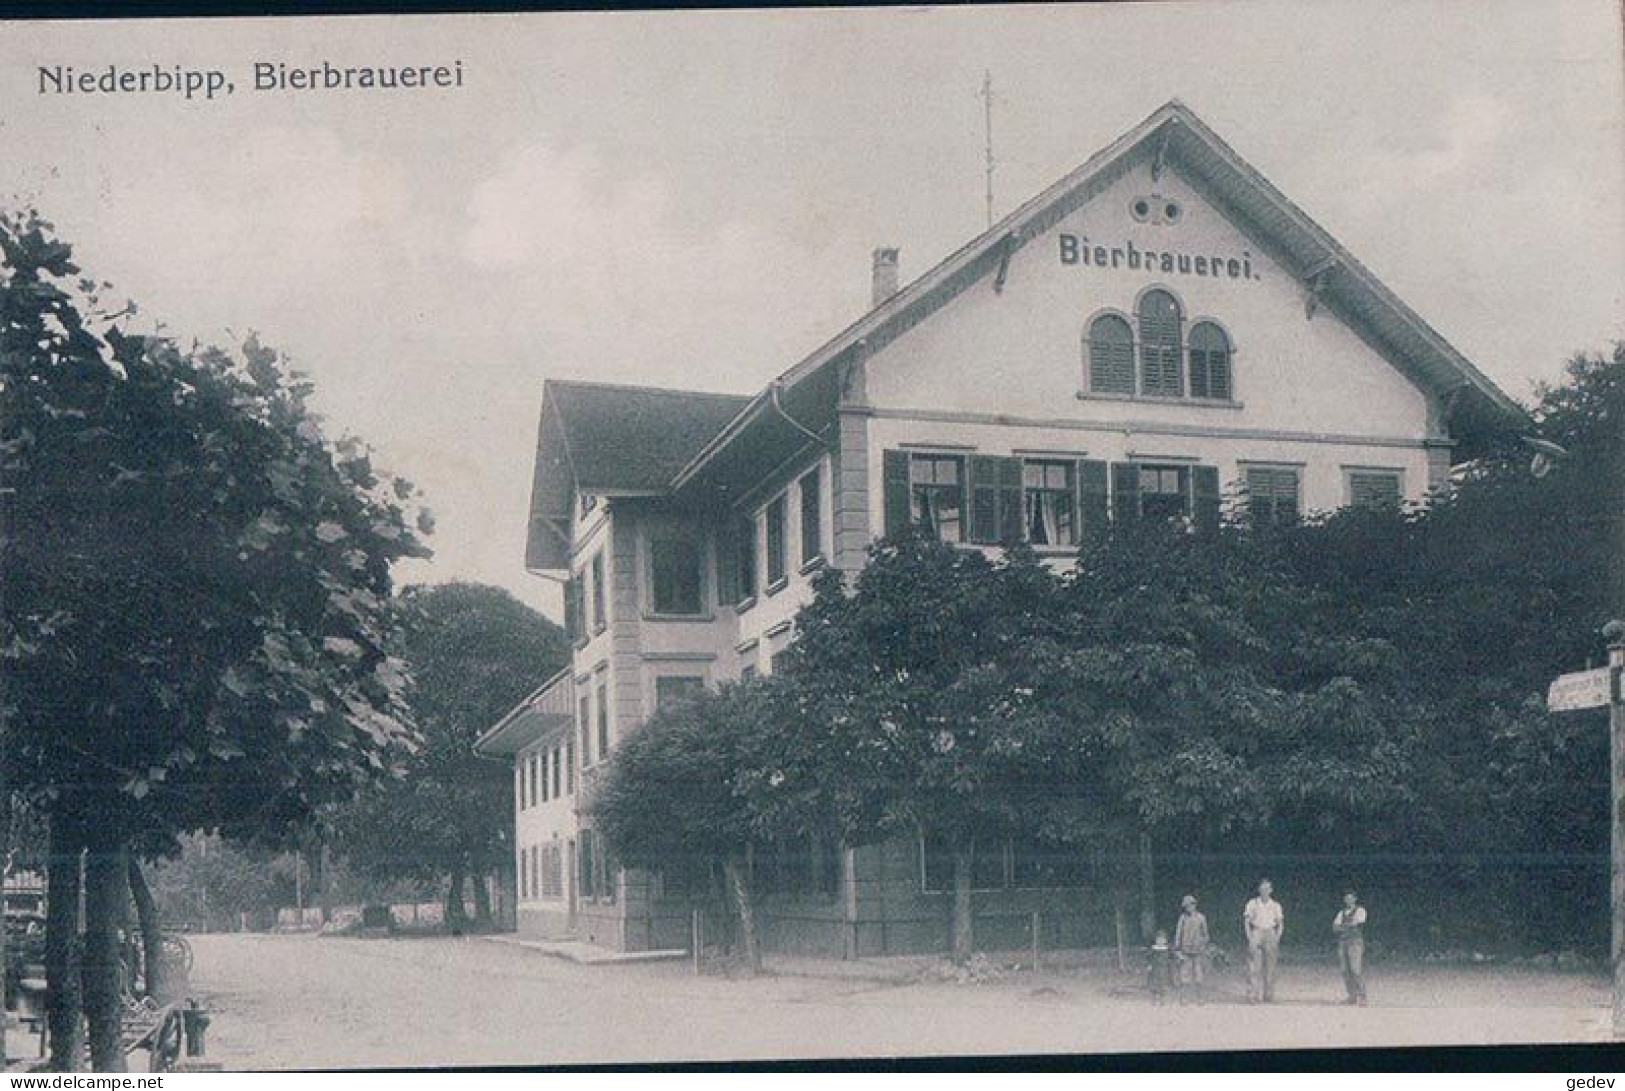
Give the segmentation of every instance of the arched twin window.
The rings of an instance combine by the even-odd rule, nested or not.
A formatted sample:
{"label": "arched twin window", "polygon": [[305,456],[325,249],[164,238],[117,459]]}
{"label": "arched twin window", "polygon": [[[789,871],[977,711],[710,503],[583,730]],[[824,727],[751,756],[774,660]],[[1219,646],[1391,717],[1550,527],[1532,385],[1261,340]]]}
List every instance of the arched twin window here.
{"label": "arched twin window", "polygon": [[1166,290],[1152,289],[1141,296],[1136,316],[1138,338],[1126,319],[1116,314],[1102,314],[1091,323],[1087,338],[1090,392],[1096,393],[1165,398],[1193,397],[1201,399],[1230,400],[1232,396],[1232,347],[1226,332],[1214,322],[1200,320],[1191,327],[1187,341],[1184,331],[1184,316],[1178,300]]}

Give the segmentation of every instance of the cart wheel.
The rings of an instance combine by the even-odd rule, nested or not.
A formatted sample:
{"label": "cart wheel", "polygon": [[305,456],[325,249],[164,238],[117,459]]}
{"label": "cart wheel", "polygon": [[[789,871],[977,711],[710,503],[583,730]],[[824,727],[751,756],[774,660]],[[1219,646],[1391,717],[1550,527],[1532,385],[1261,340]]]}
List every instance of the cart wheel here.
{"label": "cart wheel", "polygon": [[180,1058],[183,1033],[183,1022],[180,1010],[171,1010],[166,1014],[155,1038],[150,1055],[151,1059],[150,1070],[154,1072],[171,1072]]}
{"label": "cart wheel", "polygon": [[182,936],[175,934],[167,934],[162,937],[161,956],[166,966],[179,969],[181,973],[189,975],[194,965],[194,954],[190,943]]}

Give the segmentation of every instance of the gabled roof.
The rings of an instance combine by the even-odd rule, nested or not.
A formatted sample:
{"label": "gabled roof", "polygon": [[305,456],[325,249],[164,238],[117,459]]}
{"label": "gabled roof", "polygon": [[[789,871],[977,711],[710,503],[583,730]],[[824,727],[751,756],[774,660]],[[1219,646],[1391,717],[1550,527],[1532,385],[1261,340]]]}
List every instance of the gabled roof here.
{"label": "gabled roof", "polygon": [[536,570],[564,568],[572,518],[571,504],[575,491],[607,495],[660,495],[668,491],[673,474],[750,401],[745,396],[577,381],[547,380],[544,385],[532,495],[527,567]]}
{"label": "gabled roof", "polygon": [[871,353],[998,268],[1008,255],[1035,239],[1130,170],[1153,159],[1174,167],[1210,202],[1308,286],[1316,283],[1321,304],[1348,324],[1397,368],[1450,404],[1460,425],[1484,431],[1526,425],[1526,413],[1320,227],[1246,162],[1177,98],[1160,107],[1140,124],[981,234],[782,374],[678,473],[672,483],[677,489],[696,479],[737,437],[773,415],[775,399],[787,399],[861,344]]}
{"label": "gabled roof", "polygon": [[550,400],[567,446],[577,488],[590,492],[663,492],[669,487],[674,468],[684,464],[749,402],[747,396],[583,382],[550,381],[544,384],[544,404]]}

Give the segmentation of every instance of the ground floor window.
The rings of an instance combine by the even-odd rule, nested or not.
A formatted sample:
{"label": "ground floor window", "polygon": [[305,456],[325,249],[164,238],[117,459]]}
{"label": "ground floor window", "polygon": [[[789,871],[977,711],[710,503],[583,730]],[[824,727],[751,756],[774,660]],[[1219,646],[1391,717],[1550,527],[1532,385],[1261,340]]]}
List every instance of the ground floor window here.
{"label": "ground floor window", "polygon": [[561,844],[555,843],[541,847],[540,855],[540,896],[545,899],[560,899],[564,897],[563,853]]}
{"label": "ground floor window", "polygon": [[1387,510],[1400,507],[1402,499],[1401,477],[1397,471],[1374,470],[1350,470],[1348,476],[1349,506],[1373,510]]}
{"label": "ground floor window", "polygon": [[[1082,847],[1030,838],[1014,838],[976,843],[973,851],[972,886],[976,890],[1076,888],[1088,885],[1094,878],[1088,851]],[[951,889],[953,881],[953,859],[951,846],[942,837],[926,834],[920,841],[922,888],[928,892],[943,892]]]}
{"label": "ground floor window", "polygon": [[840,860],[838,844],[831,837],[815,836],[752,845],[752,876],[754,888],[761,898],[787,901],[832,900],[838,895],[840,878]]}
{"label": "ground floor window", "polygon": [[601,837],[592,830],[582,830],[579,836],[578,846],[578,896],[584,900],[610,904],[615,903],[618,874],[618,865]]}
{"label": "ground floor window", "polygon": [[1294,468],[1257,466],[1249,466],[1243,471],[1249,517],[1255,525],[1291,524],[1297,521],[1300,509],[1300,483],[1298,470]]}

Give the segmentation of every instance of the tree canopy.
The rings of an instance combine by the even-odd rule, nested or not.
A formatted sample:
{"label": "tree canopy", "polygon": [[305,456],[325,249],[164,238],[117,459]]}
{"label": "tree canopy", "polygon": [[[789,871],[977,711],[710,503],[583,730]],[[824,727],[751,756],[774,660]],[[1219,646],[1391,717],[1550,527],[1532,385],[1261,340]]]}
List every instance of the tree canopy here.
{"label": "tree canopy", "polygon": [[474,755],[473,741],[535,688],[537,678],[549,677],[568,661],[567,646],[561,628],[499,588],[456,582],[406,589],[395,603],[391,652],[402,661],[410,680],[405,700],[422,739],[419,749],[402,763],[401,776],[369,790],[334,816],[338,845],[363,871],[385,878],[453,879],[454,892],[447,904],[461,908],[461,876],[481,877],[511,860],[512,776],[510,768]]}
{"label": "tree canopy", "polygon": [[[253,336],[233,353],[128,333],[120,324],[134,308],[109,311],[49,224],[32,214],[5,214],[0,219],[0,497],[6,507],[0,645],[7,679],[1,747],[11,789],[40,802],[52,825],[52,909],[64,915],[77,903],[77,853],[87,849],[87,961],[102,968],[112,961],[110,921],[128,850],[163,851],[184,831],[215,827],[237,836],[280,837],[325,802],[341,799],[391,768],[415,743],[403,699],[405,678],[387,646],[392,563],[428,553],[417,534],[428,527],[427,512],[413,512],[413,486],[375,470],[365,446],[351,438],[329,441],[309,403],[312,384]],[[105,973],[86,977],[97,1066],[116,1063],[116,1003]],[[75,956],[66,916],[52,922],[55,989]],[[71,1032],[57,1060],[72,1063]]]}

